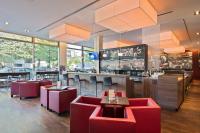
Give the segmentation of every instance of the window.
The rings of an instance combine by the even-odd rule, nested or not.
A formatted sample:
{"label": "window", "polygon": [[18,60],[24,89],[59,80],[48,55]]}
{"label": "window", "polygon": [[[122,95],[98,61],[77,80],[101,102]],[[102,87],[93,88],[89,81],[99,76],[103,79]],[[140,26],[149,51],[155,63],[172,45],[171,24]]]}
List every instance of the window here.
{"label": "window", "polygon": [[32,61],[32,57],[33,47],[32,43],[25,42],[15,41],[4,39],[0,39],[0,72],[32,72],[33,68]]}
{"label": "window", "polygon": [[96,65],[95,61],[89,59],[89,53],[94,51],[94,49],[93,48],[85,47],[80,46],[76,45],[67,44],[67,56],[66,54],[67,58],[66,57],[67,61],[66,67],[68,71],[89,71],[95,69],[95,63]]}
{"label": "window", "polygon": [[77,70],[81,70],[82,68],[82,50],[71,49],[69,47],[67,50],[67,68],[66,66],[67,70],[73,71]]}
{"label": "window", "polygon": [[83,65],[85,70],[90,70],[95,69],[95,64],[96,64],[94,60],[90,60],[89,55],[89,53],[93,52],[95,50],[92,48],[86,47],[82,48],[84,49],[83,54],[84,52],[84,65]]}
{"label": "window", "polygon": [[46,45],[40,44],[35,44],[35,65],[36,71],[53,71],[58,70],[58,47],[53,46],[49,45],[50,46]]}

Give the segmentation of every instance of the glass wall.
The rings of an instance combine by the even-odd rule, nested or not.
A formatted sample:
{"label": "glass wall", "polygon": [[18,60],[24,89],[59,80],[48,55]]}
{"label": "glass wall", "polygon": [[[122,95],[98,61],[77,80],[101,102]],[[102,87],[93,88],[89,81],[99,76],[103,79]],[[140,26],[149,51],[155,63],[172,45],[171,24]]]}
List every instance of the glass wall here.
{"label": "glass wall", "polygon": [[[24,36],[13,34],[8,33],[0,32],[0,72],[31,72],[35,69],[37,71],[46,71],[50,70],[51,71],[58,70],[58,42],[50,41],[37,38],[35,38]],[[34,65],[35,63],[35,67],[34,69]]]}
{"label": "glass wall", "polygon": [[67,44],[67,62],[66,67],[68,71],[78,71],[82,69],[82,47],[80,46],[73,45]]}
{"label": "glass wall", "polygon": [[84,47],[75,45],[68,44],[67,47],[67,62],[66,67],[68,71],[89,71],[95,68],[95,61],[90,60],[89,55],[89,53],[94,51],[94,49],[88,47]]}
{"label": "glass wall", "polygon": [[32,61],[33,57],[32,58],[33,47],[32,43],[16,41],[4,39],[0,39],[0,72],[31,72],[33,69]]}
{"label": "glass wall", "polygon": [[86,70],[91,70],[95,69],[95,61],[90,59],[89,54],[90,53],[94,51],[94,49],[93,48],[83,47],[83,53],[84,57],[83,64],[83,68]]}

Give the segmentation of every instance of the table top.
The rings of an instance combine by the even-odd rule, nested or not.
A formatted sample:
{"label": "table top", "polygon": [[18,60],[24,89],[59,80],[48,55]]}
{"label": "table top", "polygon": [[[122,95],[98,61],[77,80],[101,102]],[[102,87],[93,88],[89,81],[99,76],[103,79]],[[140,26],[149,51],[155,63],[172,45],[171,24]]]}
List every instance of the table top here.
{"label": "table top", "polygon": [[108,99],[110,98],[107,96],[106,96],[102,98],[101,103],[101,104],[106,105],[116,105],[125,106],[129,105],[129,102],[127,97],[116,97],[112,99]]}
{"label": "table top", "polygon": [[64,86],[56,87],[58,86],[53,86],[46,89],[51,90],[64,90],[70,87],[71,86]]}

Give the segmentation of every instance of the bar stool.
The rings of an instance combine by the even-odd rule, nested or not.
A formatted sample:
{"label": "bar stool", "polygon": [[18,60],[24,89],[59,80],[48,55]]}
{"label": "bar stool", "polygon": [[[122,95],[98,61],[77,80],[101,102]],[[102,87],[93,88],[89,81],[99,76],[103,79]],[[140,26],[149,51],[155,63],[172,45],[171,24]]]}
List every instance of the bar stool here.
{"label": "bar stool", "polygon": [[102,84],[102,89],[103,87],[103,82],[101,81],[97,81],[97,80],[96,76],[90,76],[90,80],[91,84],[95,85],[96,89],[96,98],[97,96],[97,92],[98,94],[97,90],[98,84]]}
{"label": "bar stool", "polygon": [[63,79],[67,81],[66,82],[67,86],[69,86],[69,82],[70,80],[73,81],[73,86],[74,84],[74,78],[69,78],[69,75],[67,74],[63,74]]}
{"label": "bar stool", "polygon": [[114,83],[112,82],[112,78],[110,77],[104,77],[103,80],[103,86],[106,87],[106,85],[109,89],[111,86],[115,86],[119,84],[118,83]]}
{"label": "bar stool", "polygon": [[86,79],[80,79],[79,75],[75,75],[74,77],[74,81],[79,84],[80,94],[81,96],[81,82],[86,82]]}

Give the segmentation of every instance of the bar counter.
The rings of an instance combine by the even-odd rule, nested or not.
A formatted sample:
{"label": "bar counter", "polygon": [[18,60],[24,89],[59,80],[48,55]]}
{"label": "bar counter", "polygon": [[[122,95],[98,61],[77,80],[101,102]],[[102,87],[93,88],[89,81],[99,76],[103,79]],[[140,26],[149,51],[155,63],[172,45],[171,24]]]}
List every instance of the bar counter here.
{"label": "bar counter", "polygon": [[[127,97],[132,98],[130,97],[134,97],[134,82],[133,82],[130,80],[128,75],[116,74],[110,74],[102,73],[98,74],[94,73],[82,73],[72,72],[68,72],[67,74],[68,76],[66,77],[70,78],[74,78],[75,75],[79,75],[80,77],[80,79],[85,79],[86,83],[85,84],[85,88],[91,89],[95,89],[94,84],[93,86],[90,82],[90,76],[95,76],[97,77],[97,81],[103,81],[103,78],[106,77],[111,77],[113,83],[117,83],[117,85],[115,86],[110,87],[111,89],[124,90],[126,93]],[[98,90],[102,89],[103,90],[107,88],[105,88],[101,89],[103,88],[99,86],[98,85]]]}

